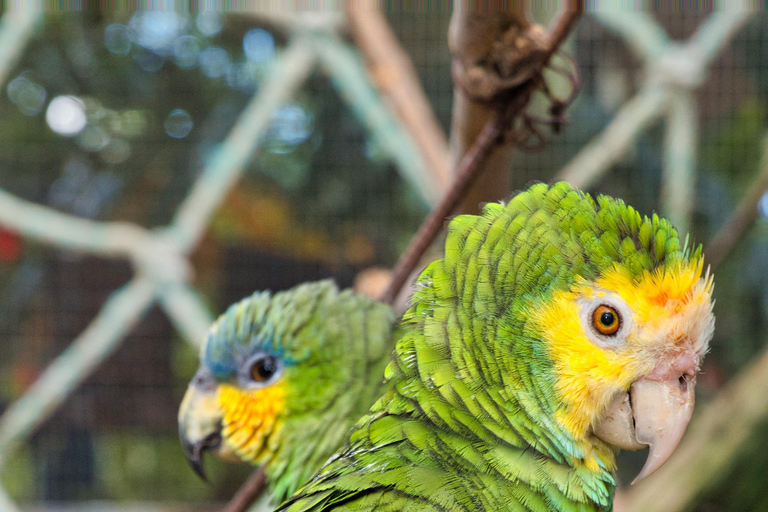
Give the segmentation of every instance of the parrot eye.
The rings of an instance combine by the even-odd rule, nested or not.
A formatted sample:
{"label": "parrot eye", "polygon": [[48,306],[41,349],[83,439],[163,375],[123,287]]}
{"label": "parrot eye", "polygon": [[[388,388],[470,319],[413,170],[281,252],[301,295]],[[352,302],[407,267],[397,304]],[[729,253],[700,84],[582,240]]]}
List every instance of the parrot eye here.
{"label": "parrot eye", "polygon": [[597,307],[592,314],[592,323],[597,332],[604,335],[611,336],[615,335],[621,326],[621,317],[618,311],[612,307],[604,304]]}
{"label": "parrot eye", "polygon": [[256,385],[268,384],[275,380],[282,370],[283,365],[280,359],[268,354],[261,353],[252,358],[242,370],[242,378],[245,378],[245,382],[249,382]]}

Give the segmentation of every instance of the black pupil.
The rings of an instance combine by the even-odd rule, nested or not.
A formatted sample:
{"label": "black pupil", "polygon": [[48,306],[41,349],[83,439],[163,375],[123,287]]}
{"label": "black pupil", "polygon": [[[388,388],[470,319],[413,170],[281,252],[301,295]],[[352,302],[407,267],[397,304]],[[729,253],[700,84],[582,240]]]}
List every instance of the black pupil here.
{"label": "black pupil", "polygon": [[273,376],[277,369],[276,361],[271,357],[266,357],[255,362],[252,370],[253,376],[256,380],[265,381]]}
{"label": "black pupil", "polygon": [[601,314],[600,319],[601,323],[606,326],[610,326],[614,323],[615,319],[614,313],[606,311]]}

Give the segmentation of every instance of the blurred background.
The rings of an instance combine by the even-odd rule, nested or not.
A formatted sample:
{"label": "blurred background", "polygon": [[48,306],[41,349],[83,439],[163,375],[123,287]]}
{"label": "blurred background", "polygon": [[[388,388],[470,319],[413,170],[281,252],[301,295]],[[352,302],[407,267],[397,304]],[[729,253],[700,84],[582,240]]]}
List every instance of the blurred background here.
{"label": "blurred background", "polygon": [[[274,20],[243,13],[150,11],[93,12],[47,13],[29,27],[0,25],[0,40],[29,38],[8,70],[0,97],[0,189],[14,196],[77,218],[131,223],[150,230],[170,224],[211,161],[222,156],[222,142],[261,88],[293,32]],[[428,210],[428,203],[324,72],[314,69],[292,98],[271,111],[261,145],[213,213],[191,254],[191,286],[210,315],[218,315],[231,303],[260,289],[282,290],[304,281],[333,276],[341,286],[351,286],[358,272],[369,267],[391,267]],[[197,367],[197,353],[157,303],[140,316],[121,343],[32,434],[8,450],[1,481],[12,499],[28,510],[114,510],[215,510],[234,493],[251,469],[208,460],[212,483],[206,485],[190,470],[177,442],[176,412],[187,383]],[[0,228],[0,403],[3,409],[23,395],[53,360],[90,325],[110,296],[134,276],[130,260],[91,254],[39,240],[6,226]],[[755,12],[716,56],[695,92],[698,135],[691,237],[706,246],[762,172],[768,102],[768,16]],[[640,89],[646,77],[642,62],[624,40],[588,12],[579,22],[567,49],[575,59],[582,83],[578,97],[568,112],[569,123],[539,151],[514,155],[510,191],[498,193],[498,200],[536,180],[548,181],[597,134]],[[706,403],[765,346],[768,313],[768,224],[762,217],[717,269],[715,287],[717,328],[699,385],[699,403]],[[450,11],[386,13],[389,24],[411,59],[440,124],[448,132],[453,96],[447,35]],[[665,135],[660,123],[652,123],[638,134],[629,151],[588,189],[619,196],[645,214],[659,210]],[[767,510],[768,450],[765,436],[756,439],[721,480],[699,496],[695,511]],[[657,24],[673,39],[685,41],[711,13],[653,12]],[[639,462],[628,458],[629,473]]]}

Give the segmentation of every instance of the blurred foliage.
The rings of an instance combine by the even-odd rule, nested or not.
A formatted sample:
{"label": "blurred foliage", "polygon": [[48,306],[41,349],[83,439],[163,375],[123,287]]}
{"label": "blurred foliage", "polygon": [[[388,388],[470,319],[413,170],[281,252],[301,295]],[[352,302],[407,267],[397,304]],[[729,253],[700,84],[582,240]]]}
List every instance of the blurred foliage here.
{"label": "blurred foliage", "polygon": [[[0,97],[0,187],[24,198],[86,219],[127,221],[151,228],[169,222],[199,173],[260,86],[270,63],[285,45],[285,36],[243,14],[120,11],[49,14],[12,73]],[[333,276],[346,286],[361,267],[392,264],[425,213],[419,200],[373,144],[326,79],[316,72],[295,98],[275,112],[264,143],[239,184],[218,211],[206,236],[193,255],[195,282],[217,312],[255,289],[288,287],[302,280]],[[195,352],[180,340],[158,312],[146,320],[93,378],[10,461],[1,478],[13,497],[21,500],[66,499],[207,501],[227,498],[244,478],[247,468],[210,462],[214,486],[204,485],[188,468],[176,441],[175,408],[197,364]],[[31,384],[42,369],[87,325],[108,294],[131,276],[128,265],[85,258],[26,240],[15,233],[0,229],[0,358],[0,402],[7,404]],[[705,245],[723,224],[758,171],[766,130],[768,79],[766,15],[756,14],[714,65],[699,95],[700,135],[697,187],[692,238]],[[547,181],[608,123],[644,78],[627,46],[587,16],[580,22],[572,49],[581,74],[582,90],[569,112],[571,123],[540,152],[516,155],[513,166],[513,189],[525,188],[532,180]],[[698,389],[702,404],[765,345],[768,315],[768,224],[763,218],[716,272],[717,329]],[[413,61],[441,124],[449,126],[452,91],[446,36],[450,12],[389,12],[388,19]],[[662,170],[663,127],[658,124],[643,133],[632,152],[603,177],[593,190],[621,197],[647,215],[657,209]],[[722,485],[702,498],[701,511],[768,510],[763,492],[768,455],[764,442],[755,442]],[[673,37],[687,37],[706,14],[663,12],[656,17]],[[628,475],[643,462],[629,454],[621,468]]]}

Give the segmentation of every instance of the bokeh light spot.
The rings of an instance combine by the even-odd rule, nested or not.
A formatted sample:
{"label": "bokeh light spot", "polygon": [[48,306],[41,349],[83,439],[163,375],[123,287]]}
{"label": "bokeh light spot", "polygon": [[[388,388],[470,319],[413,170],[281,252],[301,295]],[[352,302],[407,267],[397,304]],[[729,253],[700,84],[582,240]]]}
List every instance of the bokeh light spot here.
{"label": "bokeh light spot", "polygon": [[291,152],[295,146],[305,141],[312,134],[313,124],[311,116],[307,114],[303,108],[297,104],[289,104],[275,110],[272,115],[269,129],[268,136],[270,142],[269,147],[270,152],[278,154],[286,154]]}
{"label": "bokeh light spot", "polygon": [[768,192],[766,192],[760,199],[758,203],[758,210],[767,220],[768,218]]}
{"label": "bokeh light spot", "polygon": [[147,49],[165,54],[169,53],[176,38],[182,31],[183,25],[181,17],[174,11],[159,10],[157,11],[140,11],[135,13],[129,22],[129,26],[130,30],[129,34],[135,43]]}
{"label": "bokeh light spot", "polygon": [[159,71],[163,66],[165,61],[163,57],[149,50],[139,49],[140,51],[134,52],[133,57],[134,61],[137,62],[141,69],[149,73],[153,73]]}
{"label": "bokeh light spot", "polygon": [[108,145],[110,141],[110,136],[105,130],[98,126],[93,125],[89,125],[84,129],[82,130],[78,136],[77,141],[80,146],[87,151],[96,152],[100,151]]}
{"label": "bokeh light spot", "polygon": [[176,64],[183,68],[190,68],[196,66],[198,62],[201,50],[201,44],[197,37],[190,35],[184,35],[175,40],[173,48],[173,54]]}
{"label": "bokeh light spot", "polygon": [[219,78],[226,74],[229,67],[230,61],[227,51],[219,47],[209,47],[200,52],[200,67],[204,75],[210,78]]}
{"label": "bokeh light spot", "polygon": [[112,24],[105,29],[104,38],[105,47],[112,53],[116,55],[126,55],[129,53],[131,46],[131,41],[128,31],[128,27],[122,24]]}
{"label": "bokeh light spot", "polygon": [[28,78],[26,74],[23,73],[9,83],[7,89],[7,94],[10,100],[18,107],[22,114],[29,116],[33,116],[39,114],[43,109],[47,95],[45,88]]}
{"label": "bokeh light spot", "polygon": [[100,156],[104,162],[111,164],[119,164],[124,162],[131,156],[131,146],[125,139],[112,139],[108,145],[100,152]]}
{"label": "bokeh light spot", "polygon": [[255,63],[260,63],[265,62],[273,58],[275,51],[275,45],[273,36],[268,32],[262,29],[255,28],[248,31],[243,38],[243,46],[246,57],[251,61]]}
{"label": "bokeh light spot", "polygon": [[201,34],[207,37],[212,37],[219,33],[223,26],[221,15],[215,11],[204,11],[199,13],[196,19],[196,25]]}
{"label": "bokeh light spot", "polygon": [[172,138],[179,139],[185,138],[191,131],[194,125],[192,118],[188,112],[182,109],[174,109],[168,116],[165,121],[164,126],[166,134]]}
{"label": "bokeh light spot", "polygon": [[55,132],[64,136],[72,136],[81,132],[85,127],[87,123],[87,118],[83,101],[73,96],[58,96],[49,103],[46,113],[46,121],[49,127]]}

